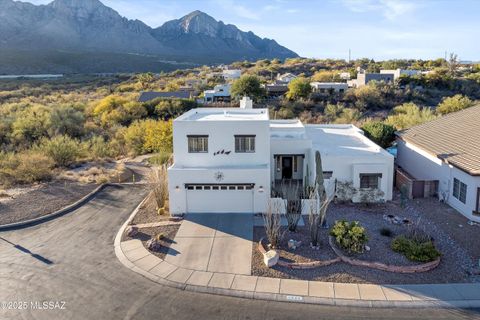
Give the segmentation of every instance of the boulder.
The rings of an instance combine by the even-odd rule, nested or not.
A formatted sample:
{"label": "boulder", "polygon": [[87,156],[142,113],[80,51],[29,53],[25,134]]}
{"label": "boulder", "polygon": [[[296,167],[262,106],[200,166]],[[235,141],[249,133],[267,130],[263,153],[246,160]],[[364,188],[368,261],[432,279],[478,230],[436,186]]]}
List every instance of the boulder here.
{"label": "boulder", "polygon": [[148,240],[146,244],[148,249],[154,251],[158,251],[161,247],[161,245],[159,241],[158,242],[155,238],[151,238],[153,239]]}
{"label": "boulder", "polygon": [[135,237],[138,233],[138,228],[134,226],[128,226],[125,231],[127,236],[130,237]]}
{"label": "boulder", "polygon": [[270,268],[271,267],[275,266],[278,263],[279,259],[279,255],[277,251],[273,250],[268,250],[264,255],[264,262],[266,266]]}
{"label": "boulder", "polygon": [[302,243],[301,241],[298,241],[291,239],[288,242],[288,248],[291,249],[295,250],[296,248],[300,247]]}

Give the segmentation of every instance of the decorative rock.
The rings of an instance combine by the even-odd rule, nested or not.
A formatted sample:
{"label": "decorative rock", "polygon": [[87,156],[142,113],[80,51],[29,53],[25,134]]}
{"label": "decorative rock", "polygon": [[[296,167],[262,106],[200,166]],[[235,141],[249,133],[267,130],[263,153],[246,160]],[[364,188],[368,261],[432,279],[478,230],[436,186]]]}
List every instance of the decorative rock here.
{"label": "decorative rock", "polygon": [[161,245],[156,239],[152,238],[153,239],[148,240],[146,244],[148,249],[154,251],[158,251],[161,247]]}
{"label": "decorative rock", "polygon": [[365,245],[365,249],[367,252],[371,250],[371,248],[369,246]]}
{"label": "decorative rock", "polygon": [[277,251],[273,250],[268,250],[264,255],[264,262],[266,266],[270,268],[271,267],[275,266],[278,263],[279,259],[279,255]]}
{"label": "decorative rock", "polygon": [[126,235],[129,237],[135,237],[138,233],[138,228],[134,226],[128,226],[126,229]]}
{"label": "decorative rock", "polygon": [[302,243],[301,241],[295,241],[294,239],[290,239],[288,242],[288,248],[294,250],[296,250],[296,248],[300,247]]}

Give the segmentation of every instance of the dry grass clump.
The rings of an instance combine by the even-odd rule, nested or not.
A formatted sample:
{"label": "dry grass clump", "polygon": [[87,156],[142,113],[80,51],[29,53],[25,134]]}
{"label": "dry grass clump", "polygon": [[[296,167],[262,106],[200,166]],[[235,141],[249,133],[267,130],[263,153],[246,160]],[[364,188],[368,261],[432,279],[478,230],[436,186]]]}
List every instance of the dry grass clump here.
{"label": "dry grass clump", "polygon": [[120,182],[129,181],[131,174],[130,172],[123,163],[120,163],[115,165],[112,169],[105,166],[96,165],[86,168],[83,170],[73,170],[63,173],[63,177],[69,180],[73,180],[82,183],[96,183],[98,184],[112,182]]}
{"label": "dry grass clump", "polygon": [[165,164],[156,169],[152,169],[149,177],[149,181],[152,187],[152,191],[151,195],[152,195],[156,204],[156,208],[158,213],[163,215],[167,212],[165,208],[167,204],[168,200],[168,185],[167,170]]}

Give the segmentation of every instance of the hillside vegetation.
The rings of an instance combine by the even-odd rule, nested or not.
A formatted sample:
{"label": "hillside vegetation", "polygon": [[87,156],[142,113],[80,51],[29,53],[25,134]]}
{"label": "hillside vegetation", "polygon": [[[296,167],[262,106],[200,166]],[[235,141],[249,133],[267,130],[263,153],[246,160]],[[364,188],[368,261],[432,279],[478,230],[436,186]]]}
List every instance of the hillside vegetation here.
{"label": "hillside vegetation", "polygon": [[[167,159],[172,150],[172,119],[185,111],[198,106],[197,100],[159,99],[145,103],[136,102],[141,91],[170,91],[179,89],[189,79],[205,79],[203,83],[196,84],[195,89],[200,92],[224,81],[218,78],[208,78],[207,74],[218,69],[211,67],[201,67],[195,69],[179,70],[168,73],[156,74],[119,75],[108,77],[70,76],[63,79],[46,81],[30,80],[0,81],[0,184],[5,186],[21,183],[30,183],[51,178],[55,170],[62,170],[84,161],[114,159],[148,153],[160,153],[159,159]],[[394,130],[400,130],[473,105],[480,96],[480,65],[463,68],[445,60],[425,61],[408,60],[377,62],[365,59],[348,63],[342,60],[320,60],[293,58],[283,62],[279,60],[262,60],[255,62],[239,62],[232,64],[232,68],[241,68],[244,75],[233,86],[236,100],[246,92],[252,93],[256,101],[256,107],[268,107],[271,111],[272,118],[299,118],[308,123],[353,123],[364,128],[369,136],[383,146],[388,147],[392,141]],[[432,71],[425,75],[413,77],[402,77],[396,84],[374,83],[355,89],[350,89],[343,95],[320,95],[310,92],[308,82],[316,80],[337,81],[338,72],[349,72],[353,78],[358,67],[377,72],[381,68],[413,68]],[[285,98],[273,100],[267,99],[260,85],[271,81],[277,73],[291,72],[300,76],[296,81],[292,82]]]}

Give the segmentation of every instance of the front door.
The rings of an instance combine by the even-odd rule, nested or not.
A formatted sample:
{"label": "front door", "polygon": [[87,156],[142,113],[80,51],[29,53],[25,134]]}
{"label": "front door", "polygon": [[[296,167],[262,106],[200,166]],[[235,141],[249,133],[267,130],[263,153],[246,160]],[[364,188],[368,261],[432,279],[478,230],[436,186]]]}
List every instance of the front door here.
{"label": "front door", "polygon": [[282,179],[292,179],[293,169],[293,158],[291,157],[282,157]]}

